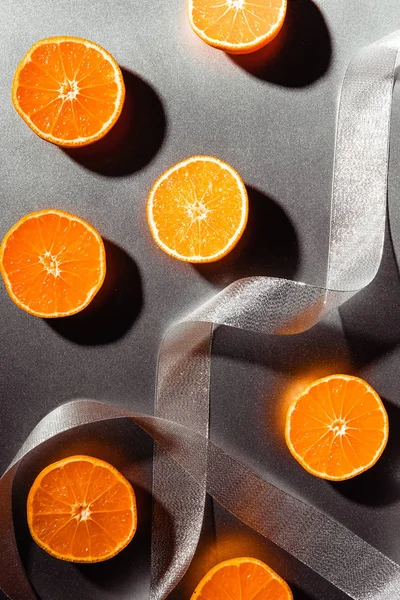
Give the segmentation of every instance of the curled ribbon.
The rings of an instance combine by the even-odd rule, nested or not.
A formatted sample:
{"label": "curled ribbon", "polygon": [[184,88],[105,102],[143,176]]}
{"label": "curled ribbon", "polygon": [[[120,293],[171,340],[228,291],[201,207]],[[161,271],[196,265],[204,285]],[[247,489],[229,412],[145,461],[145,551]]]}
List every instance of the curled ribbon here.
{"label": "curled ribbon", "polygon": [[350,64],[343,83],[338,117],[333,180],[331,225],[327,279],[325,288],[297,282],[263,277],[243,279],[229,286],[168,331],[160,349],[157,381],[155,417],[143,415],[91,400],[79,400],[57,408],[40,421],[0,480],[0,554],[9,560],[0,566],[0,587],[11,600],[32,600],[36,597],[27,579],[17,550],[12,519],[12,486],[18,467],[27,455],[46,441],[78,426],[110,419],[130,418],[157,442],[154,458],[153,494],[170,514],[174,527],[173,548],[163,530],[163,522],[157,503],[153,511],[151,600],[160,600],[166,597],[178,583],[192,560],[200,535],[207,492],[239,519],[284,549],[355,600],[392,600],[400,597],[400,566],[336,521],[260,478],[208,439],[211,350],[214,325],[219,324],[271,334],[295,334],[310,328],[332,309],[336,308],[372,281],[380,265],[384,238],[389,154],[390,119],[396,60],[400,49],[400,31],[363,49]]}

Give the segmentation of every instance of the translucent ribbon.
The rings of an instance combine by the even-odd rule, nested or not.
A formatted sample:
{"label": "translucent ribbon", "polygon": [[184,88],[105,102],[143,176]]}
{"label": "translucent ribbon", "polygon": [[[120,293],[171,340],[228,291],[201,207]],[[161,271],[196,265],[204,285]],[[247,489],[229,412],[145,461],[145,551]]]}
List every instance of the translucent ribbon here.
{"label": "translucent ribbon", "polygon": [[397,56],[400,46],[400,31],[364,49],[350,64],[343,83],[338,118],[333,181],[331,226],[327,280],[325,288],[302,283],[263,277],[245,279],[235,282],[169,330],[161,346],[157,379],[155,417],[142,415],[90,400],[71,402],[52,411],[34,429],[0,481],[0,587],[11,600],[32,600],[36,597],[27,579],[17,550],[12,519],[12,485],[19,466],[26,456],[46,441],[78,426],[110,419],[129,418],[153,437],[157,444],[154,457],[153,495],[170,515],[173,526],[172,536],[168,535],[156,502],[153,514],[151,600],[160,600],[168,595],[180,580],[192,560],[199,539],[207,492],[242,521],[284,549],[355,600],[392,600],[400,597],[400,566],[336,521],[260,478],[208,439],[211,349],[214,324],[220,324],[271,334],[294,334],[310,328],[328,312],[337,307],[373,280],[381,262],[385,225],[391,104]]}

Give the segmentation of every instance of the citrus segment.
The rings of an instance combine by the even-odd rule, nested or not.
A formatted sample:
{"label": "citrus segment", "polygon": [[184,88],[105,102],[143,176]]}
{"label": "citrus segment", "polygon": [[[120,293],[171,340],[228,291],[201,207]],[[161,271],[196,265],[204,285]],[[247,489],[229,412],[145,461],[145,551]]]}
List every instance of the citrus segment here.
{"label": "citrus segment", "polygon": [[219,564],[209,571],[199,584],[193,594],[190,600],[292,600],[293,596],[287,583],[269,567],[261,561],[251,558],[238,558],[228,560]]}
{"label": "citrus segment", "polygon": [[49,141],[62,146],[82,146],[93,142],[104,136],[115,123],[121,112],[125,95],[125,89],[121,70],[113,57],[101,47],[90,41],[73,37],[54,37],[39,41],[30,49],[16,69],[12,89],[12,98],[15,109],[30,127],[40,136]]}
{"label": "citrus segment", "polygon": [[363,380],[349,375],[333,375],[313,382],[292,403],[287,414],[285,436],[289,451],[307,471],[321,478],[332,480],[343,480],[351,478],[373,466],[384,450],[388,437],[388,419],[386,411],[380,398],[373,388]]}
{"label": "citrus segment", "polygon": [[246,226],[248,214],[248,199],[245,186],[239,175],[231,166],[216,158],[196,155],[176,165],[163,174],[155,183],[150,193],[147,206],[147,215],[152,236],[161,249],[177,259],[195,263],[216,261],[230,252],[239,240]]}
{"label": "citrus segment", "polygon": [[283,24],[286,14],[287,0],[189,0],[188,7],[189,21],[195,33],[208,44],[231,53],[247,53],[255,51],[261,48],[271,41],[279,32]]}
{"label": "citrus segment", "polygon": [[37,476],[29,492],[27,504],[27,515],[29,528],[34,541],[51,555],[63,560],[75,562],[99,562],[115,556],[119,552],[131,541],[136,530],[137,519],[135,495],[129,482],[113,467],[107,463],[96,458],[85,456],[73,456],[50,465]]}
{"label": "citrus segment", "polygon": [[11,298],[19,307],[33,315],[46,318],[68,316],[83,310],[88,305],[100,288],[104,280],[106,269],[104,244],[98,232],[91,226],[80,218],[60,210],[49,209],[26,215],[11,228],[2,241],[0,248],[0,268],[8,292]]}

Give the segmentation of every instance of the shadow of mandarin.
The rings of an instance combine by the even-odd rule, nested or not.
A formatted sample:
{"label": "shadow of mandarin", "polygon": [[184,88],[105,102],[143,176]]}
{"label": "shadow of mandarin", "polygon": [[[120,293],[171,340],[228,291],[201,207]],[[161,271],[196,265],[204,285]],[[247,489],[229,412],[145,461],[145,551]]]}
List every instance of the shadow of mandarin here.
{"label": "shadow of mandarin", "polygon": [[315,3],[310,0],[289,0],[285,21],[280,32],[270,43],[258,51],[243,55],[227,55],[234,63],[258,79],[285,87],[294,88],[306,87],[321,78],[327,71],[331,63],[332,49],[331,39],[327,25],[321,12]]}
{"label": "shadow of mandarin", "polygon": [[193,265],[197,272],[216,286],[223,287],[241,278],[253,276],[266,276],[293,279],[296,274],[300,259],[300,250],[296,231],[289,217],[279,204],[259,190],[246,185],[249,199],[249,216],[246,228],[239,242],[229,254],[220,260],[213,263]]}
{"label": "shadow of mandarin", "polygon": [[87,146],[75,148],[61,148],[69,157],[83,167],[104,176],[113,177],[121,177],[130,175],[140,170],[150,163],[161,148],[166,134],[167,122],[162,102],[154,88],[142,78],[125,68],[121,68],[126,90],[125,102],[120,116],[113,128],[100,140]]}
{"label": "shadow of mandarin", "polygon": [[77,344],[86,346],[112,343],[122,338],[131,328],[141,312],[143,300],[141,278],[139,269],[134,259],[118,246],[107,240],[103,240],[105,245],[106,255],[106,276],[103,285],[88,307],[78,314],[67,317],[52,319],[46,319],[47,324],[61,336]]}
{"label": "shadow of mandarin", "polygon": [[385,407],[387,411],[389,420],[389,436],[386,448],[383,453],[374,466],[354,478],[341,482],[329,482],[332,487],[341,495],[355,503],[371,507],[382,507],[398,503],[400,499],[400,479],[399,475],[400,463],[400,409],[396,406],[388,401],[384,400]]}

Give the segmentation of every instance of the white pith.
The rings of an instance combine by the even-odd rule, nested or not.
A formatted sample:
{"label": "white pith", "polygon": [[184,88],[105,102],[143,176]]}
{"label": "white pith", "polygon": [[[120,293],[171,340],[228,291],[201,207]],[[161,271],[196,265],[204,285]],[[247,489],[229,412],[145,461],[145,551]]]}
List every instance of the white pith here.
{"label": "white pith", "polygon": [[78,82],[75,79],[71,80],[67,78],[60,86],[59,93],[59,98],[63,100],[64,102],[68,100],[75,100],[78,95],[80,90]]}
{"label": "white pith", "polygon": [[52,275],[56,278],[60,276],[61,272],[60,267],[60,263],[58,259],[58,255],[53,255],[47,250],[43,255],[39,256],[39,260],[48,274]]}
{"label": "white pith", "polygon": [[86,521],[90,519],[91,518],[91,514],[90,505],[88,505],[84,502],[80,504],[79,503],[75,504],[72,508],[73,512],[72,516],[75,519],[79,522]]}

